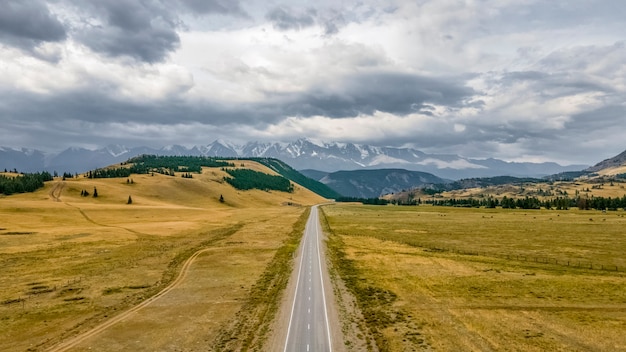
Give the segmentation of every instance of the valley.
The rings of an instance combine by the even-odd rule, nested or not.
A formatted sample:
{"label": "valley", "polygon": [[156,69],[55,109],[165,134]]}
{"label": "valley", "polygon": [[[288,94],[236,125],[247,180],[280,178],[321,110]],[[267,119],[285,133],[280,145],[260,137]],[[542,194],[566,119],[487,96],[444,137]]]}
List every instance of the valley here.
{"label": "valley", "polygon": [[[277,159],[226,159],[226,163],[208,158],[143,156],[80,175],[56,177],[34,192],[0,197],[0,254],[6,286],[0,298],[0,319],[7,328],[0,332],[0,349],[22,351],[94,351],[141,350],[187,351],[280,350],[285,344],[295,282],[294,268],[311,206],[318,204],[322,231],[313,236],[324,245],[319,251],[326,254],[316,266],[330,273],[328,293],[333,349],[340,351],[478,350],[626,350],[622,332],[626,327],[626,262],[622,255],[626,251],[624,195],[623,164],[615,165],[572,180],[498,178],[460,180],[449,190],[416,189],[384,196],[392,201],[394,197],[423,197],[424,201],[411,206],[374,206],[328,202],[336,193],[326,185],[307,178]],[[427,175],[396,170],[367,171],[367,182],[428,182]],[[507,199],[547,201],[550,197],[573,198],[568,206],[529,209],[503,202]],[[498,199],[494,207],[463,204],[471,199]],[[593,203],[604,197],[617,201],[614,206],[601,208]],[[579,208],[572,200],[587,199],[595,208]],[[23,177],[15,173],[5,173],[8,178]],[[298,323],[308,327],[320,322]]]}

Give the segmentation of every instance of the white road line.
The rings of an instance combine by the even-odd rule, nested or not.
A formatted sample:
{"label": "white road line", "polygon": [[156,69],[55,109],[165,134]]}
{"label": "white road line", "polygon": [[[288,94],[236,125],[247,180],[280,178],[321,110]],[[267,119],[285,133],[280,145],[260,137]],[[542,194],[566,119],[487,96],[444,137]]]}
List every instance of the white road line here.
{"label": "white road line", "polygon": [[[319,221],[319,217],[316,206],[311,209],[315,212],[315,217],[311,217],[309,221],[314,221],[314,224],[308,223],[305,229],[305,235],[302,244],[309,246],[308,251],[303,250],[299,268],[294,297],[285,344],[284,352],[287,352],[288,344],[291,330],[291,326],[293,322],[299,286],[300,277],[302,276],[305,252],[309,252],[309,282],[312,282],[312,261],[313,249],[311,246],[314,244],[316,248],[320,281],[322,292],[322,302],[324,306],[324,314],[328,340],[328,351],[332,352],[332,342],[328,315],[328,311],[325,294],[324,279],[321,262],[322,258],[320,250]],[[315,237],[315,242],[309,242],[314,240],[309,237],[309,227],[314,225]],[[311,312],[310,303],[309,304],[308,313],[310,316]],[[308,323],[307,328],[309,331],[311,328],[311,323]],[[307,344],[307,351],[310,351],[310,344]],[[309,293],[308,299],[311,303],[311,296]],[[308,290],[312,291],[312,286],[310,285]]]}
{"label": "white road line", "polygon": [[[291,325],[295,308],[296,303],[297,291],[299,285],[299,281],[303,267],[304,253],[302,253],[302,256],[300,262],[300,266],[296,284],[296,288],[294,296],[294,301],[293,301],[291,313],[287,332],[287,339],[286,337],[284,352],[287,352],[287,342],[289,338]],[[306,241],[308,231],[305,231],[305,235],[302,241]]]}
{"label": "white road line", "polygon": [[[320,278],[322,289],[322,293],[324,308],[325,317],[327,330],[329,351],[332,352],[332,346],[330,329],[328,316],[327,312],[327,308],[325,294],[322,266],[321,265],[321,257],[319,247],[320,247],[319,234],[319,215],[315,220],[316,245],[317,249],[319,269],[320,273]],[[317,214],[317,207],[316,209],[316,216]]]}

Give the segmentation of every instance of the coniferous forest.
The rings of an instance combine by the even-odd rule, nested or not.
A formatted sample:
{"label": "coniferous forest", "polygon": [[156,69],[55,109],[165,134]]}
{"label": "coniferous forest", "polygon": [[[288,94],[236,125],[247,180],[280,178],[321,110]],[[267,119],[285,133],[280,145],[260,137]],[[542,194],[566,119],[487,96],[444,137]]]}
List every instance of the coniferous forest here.
{"label": "coniferous forest", "polygon": [[267,191],[272,190],[287,192],[293,192],[293,187],[289,180],[281,176],[276,176],[263,173],[248,169],[225,169],[223,170],[233,177],[225,177],[224,180],[236,188],[242,190],[258,189]]}
{"label": "coniferous forest", "polygon": [[174,176],[175,172],[201,173],[201,167],[220,167],[233,166],[233,164],[216,158],[188,156],[168,156],[142,155],[128,160],[125,164],[133,164],[128,167],[99,169],[93,170],[87,173],[87,178],[106,178],[129,177],[132,173],[139,174],[147,174],[153,172]]}
{"label": "coniferous forest", "polygon": [[10,195],[16,193],[32,192],[44,186],[44,182],[54,180],[51,174],[45,171],[40,173],[32,173],[19,175],[15,177],[0,175],[0,194]]}

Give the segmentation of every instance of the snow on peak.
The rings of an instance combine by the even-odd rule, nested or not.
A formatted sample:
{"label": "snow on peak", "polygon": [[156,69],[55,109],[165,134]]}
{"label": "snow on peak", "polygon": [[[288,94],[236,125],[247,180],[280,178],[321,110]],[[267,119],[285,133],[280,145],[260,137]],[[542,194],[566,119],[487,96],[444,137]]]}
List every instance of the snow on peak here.
{"label": "snow on peak", "polygon": [[421,161],[416,164],[425,165],[435,165],[439,169],[449,168],[452,169],[483,169],[488,167],[482,165],[474,164],[464,159],[458,159],[450,161],[446,161],[438,159],[428,158]]}
{"label": "snow on peak", "polygon": [[396,158],[388,156],[388,155],[381,154],[376,156],[369,162],[369,166],[374,166],[384,164],[410,164],[410,162],[406,160]]}
{"label": "snow on peak", "polygon": [[114,157],[118,157],[129,152],[130,150],[124,146],[120,145],[110,145],[105,148],[105,149],[108,153]]}

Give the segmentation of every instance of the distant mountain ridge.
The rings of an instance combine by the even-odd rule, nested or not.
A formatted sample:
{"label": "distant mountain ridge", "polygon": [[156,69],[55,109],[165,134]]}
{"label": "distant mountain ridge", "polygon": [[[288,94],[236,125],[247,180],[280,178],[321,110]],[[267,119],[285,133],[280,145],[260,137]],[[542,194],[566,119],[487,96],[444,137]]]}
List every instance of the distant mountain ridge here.
{"label": "distant mountain ridge", "polygon": [[217,140],[207,145],[188,147],[174,145],[161,148],[137,147],[129,148],[118,144],[95,150],[80,148],[69,148],[59,153],[48,153],[24,148],[20,150],[0,147],[0,168],[15,169],[26,172],[46,171],[71,172],[80,172],[121,162],[140,154],[239,157],[269,157],[282,160],[297,170],[312,169],[328,172],[347,170],[394,168],[425,172],[449,179],[498,176],[502,175],[539,177],[567,171],[579,171],[588,165],[578,165],[562,166],[555,163],[526,163],[508,162],[496,159],[473,159],[451,154],[429,154],[410,148],[380,147],[347,143],[319,143],[306,139],[300,139],[291,143],[272,143],[250,142],[243,145]]}
{"label": "distant mountain ridge", "polygon": [[318,181],[326,185],[340,194],[348,197],[365,198],[376,198],[386,194],[394,193],[428,184],[437,184],[448,183],[452,181],[443,179],[429,173],[399,169],[378,169],[374,170],[365,170],[339,171],[322,175],[314,170],[306,170],[300,171],[306,176],[315,179],[320,176],[322,176]]}
{"label": "distant mountain ridge", "polygon": [[595,165],[584,170],[588,172],[597,172],[605,169],[622,166],[626,165],[626,149],[625,151],[612,158],[606,159],[600,162]]}

